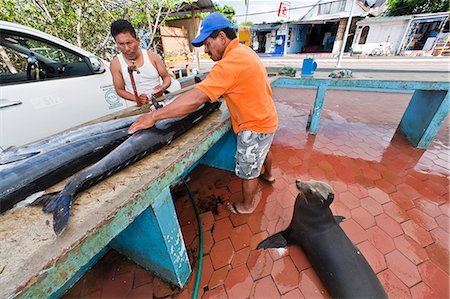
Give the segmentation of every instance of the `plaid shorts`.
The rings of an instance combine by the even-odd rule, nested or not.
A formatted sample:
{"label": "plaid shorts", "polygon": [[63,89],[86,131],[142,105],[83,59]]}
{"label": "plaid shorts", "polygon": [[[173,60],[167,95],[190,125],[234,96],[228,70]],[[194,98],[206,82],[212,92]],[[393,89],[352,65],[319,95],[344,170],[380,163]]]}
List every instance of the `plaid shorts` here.
{"label": "plaid shorts", "polygon": [[274,137],[274,133],[267,134],[254,132],[249,130],[238,132],[237,139],[237,148],[235,157],[236,161],[235,172],[237,176],[243,179],[252,179],[257,178],[260,174],[261,169]]}

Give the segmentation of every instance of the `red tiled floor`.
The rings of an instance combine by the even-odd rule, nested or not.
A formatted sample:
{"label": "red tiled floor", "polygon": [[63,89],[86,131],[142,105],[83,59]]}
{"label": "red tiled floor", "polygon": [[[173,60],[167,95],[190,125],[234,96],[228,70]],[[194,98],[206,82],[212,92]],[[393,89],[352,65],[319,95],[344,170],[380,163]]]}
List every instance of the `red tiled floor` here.
{"label": "red tiled floor", "polygon": [[280,298],[280,295],[276,286],[274,282],[270,276],[266,276],[266,277],[256,281],[253,286],[251,292],[250,298],[258,298],[265,299],[263,298],[271,299],[275,299]]}
{"label": "red tiled floor", "polygon": [[229,271],[224,283],[225,288],[229,298],[247,298],[250,294],[253,285],[253,281],[247,268],[245,265],[242,265]]}
{"label": "red tiled floor", "polygon": [[[268,236],[284,229],[289,225],[297,192],[295,178],[325,180],[334,187],[335,199],[331,206],[333,213],[347,218],[341,225],[349,237],[358,247],[373,268],[390,298],[449,298],[449,179],[450,175],[449,140],[450,116],[445,122],[435,140],[427,150],[414,149],[396,129],[411,94],[328,91],[317,136],[309,135],[304,130],[315,96],[315,90],[274,88],[273,93],[279,115],[279,127],[272,146],[274,185],[259,182],[261,201],[253,214],[245,216],[230,214],[221,203],[216,206],[217,212],[202,209],[201,216],[204,234],[204,259],[199,298],[331,298],[300,247],[294,246],[282,249],[257,250],[256,246]],[[198,258],[198,229],[190,199],[185,195],[174,202],[187,246],[193,272],[184,291],[180,290],[148,272],[114,251],[110,251],[66,294],[64,298],[103,298],[107,297],[136,298],[190,298],[192,295]],[[199,165],[190,174],[189,185],[198,201],[207,202],[211,196],[225,200],[241,200],[241,181],[232,173]]]}
{"label": "red tiled floor", "polygon": [[273,261],[270,254],[268,250],[252,250],[249,255],[247,262],[247,266],[253,279],[253,280],[257,280],[270,274],[272,270],[273,265]]}
{"label": "red tiled floor", "polygon": [[396,248],[404,255],[413,263],[417,265],[428,259],[428,256],[424,248],[413,239],[406,235],[402,235],[395,238],[394,240]]}
{"label": "red tiled floor", "polygon": [[298,286],[299,280],[299,274],[297,269],[289,256],[286,256],[274,262],[271,274],[274,280],[277,287],[281,294],[284,294],[294,289]]}
{"label": "red tiled floor", "polygon": [[416,266],[410,261],[401,253],[397,250],[395,250],[386,255],[386,261],[389,268],[403,283],[409,287],[411,287],[417,283],[421,281],[419,273]]}
{"label": "red tiled floor", "polygon": [[214,268],[216,270],[230,264],[231,261],[234,253],[234,250],[231,242],[228,238],[223,240],[215,243],[212,248],[210,254]]}

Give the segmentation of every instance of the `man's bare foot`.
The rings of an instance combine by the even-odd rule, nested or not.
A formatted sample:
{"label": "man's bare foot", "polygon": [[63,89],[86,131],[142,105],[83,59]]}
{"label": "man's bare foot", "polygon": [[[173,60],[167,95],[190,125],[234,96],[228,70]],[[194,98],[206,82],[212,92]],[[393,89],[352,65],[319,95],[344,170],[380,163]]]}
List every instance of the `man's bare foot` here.
{"label": "man's bare foot", "polygon": [[275,182],[275,178],[274,177],[270,175],[271,176],[267,176],[266,174],[262,174],[258,177],[261,179],[265,181],[270,184],[273,184]]}
{"label": "man's bare foot", "polygon": [[251,214],[254,210],[247,210],[242,207],[241,207],[240,203],[227,202],[225,205],[226,209],[230,211],[232,213],[238,215],[247,215]]}

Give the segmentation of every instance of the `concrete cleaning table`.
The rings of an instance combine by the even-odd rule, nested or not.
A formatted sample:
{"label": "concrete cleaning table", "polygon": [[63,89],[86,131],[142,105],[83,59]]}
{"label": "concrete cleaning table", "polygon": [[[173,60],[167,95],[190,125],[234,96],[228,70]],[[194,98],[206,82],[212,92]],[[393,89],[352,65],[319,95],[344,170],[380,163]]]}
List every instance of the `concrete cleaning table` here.
{"label": "concrete cleaning table", "polygon": [[[77,196],[72,211],[68,228],[60,237],[56,237],[52,228],[52,215],[42,213],[41,207],[27,207],[14,209],[0,215],[0,298],[35,298],[58,297],[77,281],[88,269],[112,247],[162,278],[180,287],[185,284],[191,272],[190,265],[169,189],[170,184],[175,181],[204,155],[231,127],[228,111],[224,102],[220,109],[214,112],[184,135],[179,137],[167,146],[130,166]],[[62,189],[66,180],[51,188],[48,192]]]}

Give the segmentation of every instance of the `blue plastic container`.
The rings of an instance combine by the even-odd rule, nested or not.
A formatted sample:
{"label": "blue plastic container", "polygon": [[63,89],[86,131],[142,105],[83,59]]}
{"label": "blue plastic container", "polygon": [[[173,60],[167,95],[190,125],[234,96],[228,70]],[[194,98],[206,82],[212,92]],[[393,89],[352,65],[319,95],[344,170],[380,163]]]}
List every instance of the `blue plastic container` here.
{"label": "blue plastic container", "polygon": [[314,75],[314,71],[315,71],[317,67],[317,63],[316,63],[314,58],[307,58],[303,60],[303,64],[301,72],[301,77],[311,77]]}

